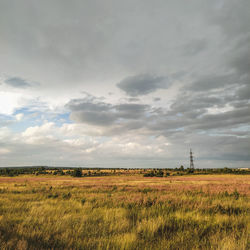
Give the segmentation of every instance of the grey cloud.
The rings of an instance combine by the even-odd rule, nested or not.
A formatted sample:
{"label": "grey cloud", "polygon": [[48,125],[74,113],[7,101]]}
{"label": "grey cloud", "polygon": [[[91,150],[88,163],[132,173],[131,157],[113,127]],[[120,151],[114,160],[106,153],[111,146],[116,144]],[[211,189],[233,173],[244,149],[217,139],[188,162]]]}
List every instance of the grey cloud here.
{"label": "grey cloud", "polygon": [[245,100],[250,100],[250,82],[249,84],[244,86],[237,91],[237,96],[240,98],[238,99]]}
{"label": "grey cloud", "polygon": [[159,89],[164,89],[168,88],[169,85],[168,80],[166,77],[150,75],[148,74],[143,74],[141,75],[137,75],[128,77],[123,80],[117,84],[117,87],[123,90],[126,94],[134,97],[136,96],[145,95],[154,92]]}
{"label": "grey cloud", "polygon": [[160,97],[156,97],[152,99],[154,100],[152,101],[157,102],[161,100],[161,98]]}
{"label": "grey cloud", "polygon": [[172,74],[171,73],[171,78],[176,79],[181,79],[188,74],[188,73],[183,70],[179,71],[178,71]]}
{"label": "grey cloud", "polygon": [[222,127],[224,128],[237,126],[241,124],[246,124],[250,122],[250,117],[249,115],[250,107],[245,107],[245,108],[233,110],[219,114],[208,114],[204,116],[197,121],[192,127],[195,129],[200,129],[204,130],[213,129],[218,129]]}
{"label": "grey cloud", "polygon": [[238,83],[236,78],[235,75],[229,74],[231,75],[223,75],[211,76],[213,75],[204,76],[199,79],[193,83],[191,85],[189,89],[189,90],[196,91],[205,91],[213,89],[224,88],[222,87]]}
{"label": "grey cloud", "polygon": [[137,104],[130,104],[132,103],[113,105],[101,102],[92,103],[83,99],[74,99],[69,102],[66,106],[68,108],[72,111],[71,115],[71,119],[77,122],[82,123],[86,123],[95,125],[100,126],[105,126],[113,124],[118,123],[120,119],[125,119],[129,120],[134,119],[139,119],[145,115],[149,108],[149,105]]}
{"label": "grey cloud", "polygon": [[71,119],[79,123],[85,123],[93,125],[104,126],[111,125],[115,121],[115,117],[114,114],[107,112],[86,111],[85,111],[77,111],[72,113],[70,117],[71,117]]}
{"label": "grey cloud", "polygon": [[[192,95],[188,94],[181,94],[176,99],[174,103],[170,106],[170,110],[160,108],[154,109],[151,105],[131,104],[132,103],[115,105],[100,103],[86,103],[82,100],[74,101],[75,106],[69,105],[72,111],[72,119],[78,122],[83,122],[90,123],[102,126],[119,124],[119,129],[116,127],[112,132],[125,131],[136,124],[136,129],[143,128],[147,129],[150,133],[154,133],[166,135],[179,133],[180,131],[193,132],[203,131],[207,132],[214,129],[226,128],[225,129],[236,127],[242,124],[246,124],[250,122],[248,114],[249,112],[249,106],[246,102],[236,106],[235,99],[228,96],[225,91],[221,90],[217,95],[211,94],[211,95],[201,92]],[[234,109],[233,110],[214,114],[209,114],[207,109],[219,109],[224,108],[229,102]]]}
{"label": "grey cloud", "polygon": [[129,102],[135,102],[140,101],[140,99],[135,97],[131,97],[127,99]]}
{"label": "grey cloud", "polygon": [[9,78],[5,80],[5,84],[6,84],[12,87],[19,88],[23,88],[30,87],[31,85],[30,83],[23,79],[19,77],[12,77],[10,78]]}
{"label": "grey cloud", "polygon": [[94,99],[92,97],[92,102],[87,98],[85,99],[74,99],[69,102],[66,106],[68,108],[72,111],[71,116],[70,114],[71,119],[79,123],[88,123],[88,124],[104,126],[112,124],[115,120],[116,119],[114,115],[113,113],[112,115],[112,109],[111,105],[102,102],[94,103]]}
{"label": "grey cloud", "polygon": [[[220,92],[214,93],[205,93],[201,92],[190,94],[181,93],[170,107],[170,110],[157,114],[155,119],[156,123],[151,123],[150,127],[152,130],[161,131],[165,133],[170,130],[175,133],[181,130],[185,131],[188,133],[202,131],[205,133],[209,133],[209,131],[215,129],[215,130],[233,128],[250,123],[249,112],[250,108],[248,102],[239,102],[235,96],[233,97],[222,89]],[[226,105],[229,105],[234,109],[229,111],[223,111],[223,109],[229,107]],[[215,114],[209,113],[208,110],[217,112]]]}
{"label": "grey cloud", "polygon": [[195,39],[189,42],[185,45],[184,46],[182,50],[183,50],[183,55],[190,56],[194,56],[199,53],[205,50],[206,50],[207,46],[207,41],[204,39]]}
{"label": "grey cloud", "polygon": [[182,95],[180,94],[176,101],[170,106],[170,113],[171,115],[176,114],[184,115],[190,117],[188,116],[192,116],[189,118],[194,118],[206,113],[206,109],[215,106],[224,107],[225,103],[223,96],[219,97],[212,96],[212,97],[202,93],[198,95],[190,95],[192,94],[186,95]]}
{"label": "grey cloud", "polygon": [[[153,106],[142,104],[128,103],[115,105],[101,102],[90,102],[83,99],[76,99],[69,102],[68,106],[72,112],[71,117],[74,121],[81,123],[93,124],[99,126],[105,127],[109,126],[108,133],[123,133],[132,129],[146,129],[151,134],[161,134],[169,137],[172,133],[173,135],[183,131],[195,133],[201,131],[207,133],[212,130],[217,129],[223,129],[233,128],[250,122],[249,115],[249,105],[246,103],[236,106],[237,101],[222,90],[215,95],[214,93],[209,94],[201,92],[191,94],[181,93],[176,99],[169,110],[162,108],[153,108]],[[230,111],[224,111],[213,114],[208,113],[208,109],[224,109],[229,102],[234,109]]]}
{"label": "grey cloud", "polygon": [[234,48],[233,47],[229,56],[228,54],[228,65],[234,69],[238,79],[240,83],[246,84],[250,84],[250,70],[249,72],[250,64],[250,32],[249,30],[249,35],[245,38],[239,40],[236,44]]}
{"label": "grey cloud", "polygon": [[109,111],[111,107],[111,105],[101,102],[95,103],[85,99],[73,99],[67,104],[66,105],[70,110],[77,111],[87,111],[98,112]]}
{"label": "grey cloud", "polygon": [[249,32],[250,15],[249,14],[250,6],[250,2],[247,0],[240,0],[236,2],[237,1],[231,0],[227,0],[229,1],[225,1],[221,2],[221,6],[218,8],[215,4],[213,14],[209,18],[211,22],[221,27],[222,30],[226,36],[226,38],[237,39],[241,36],[246,34],[247,30]]}
{"label": "grey cloud", "polygon": [[117,116],[118,116],[124,119],[139,119],[143,116],[144,116],[149,107],[148,105],[136,104],[121,104],[114,106],[117,112]]}
{"label": "grey cloud", "polygon": [[236,100],[236,101],[231,103],[231,104],[234,108],[239,109],[247,107],[249,104],[249,99],[245,99],[245,101],[243,97],[243,100]]}
{"label": "grey cloud", "polygon": [[[227,159],[230,161],[250,161],[250,153],[249,155],[250,149],[250,142],[249,144],[250,139],[248,138],[242,138],[238,137],[228,136],[222,142],[220,146],[222,147],[222,150],[220,150],[221,155],[219,157],[222,159]],[[237,145],[237,147],[234,146]]]}
{"label": "grey cloud", "polygon": [[137,104],[121,104],[113,106],[119,111],[124,112],[130,112],[141,113],[145,112],[145,111],[148,106],[149,105]]}
{"label": "grey cloud", "polygon": [[[15,70],[29,72],[32,64],[33,69],[32,74],[37,74],[48,87],[52,81],[55,88],[62,84],[70,89],[69,82],[74,82],[75,86],[85,85],[94,77],[99,79],[110,78],[115,74],[119,76],[132,75],[138,72],[156,72],[160,75],[170,67],[174,70],[179,69],[179,61],[176,57],[175,49],[183,41],[189,40],[190,31],[192,36],[196,33],[191,26],[201,17],[197,13],[203,13],[207,10],[195,1],[191,1],[184,8],[182,3],[157,0],[154,4],[149,1],[128,1],[124,2],[112,0],[105,3],[93,0],[87,0],[83,2],[75,0],[69,2],[65,0],[51,2],[46,0],[40,2],[36,4],[31,4],[24,0],[13,0],[12,3],[0,3],[0,9],[1,43],[4,47],[3,60],[4,71],[10,70],[10,61],[5,59],[18,59],[17,65],[11,67]],[[194,11],[196,6],[200,11]]]}
{"label": "grey cloud", "polygon": [[233,73],[238,85],[242,86],[250,83],[250,74],[249,70],[250,66],[250,30],[249,26],[250,20],[250,2],[247,0],[240,0],[236,2],[231,0],[229,1],[224,1],[219,9],[215,11],[210,20],[213,23],[219,26],[224,36],[224,42],[227,46],[227,49],[224,54],[224,67],[229,71],[234,71]]}
{"label": "grey cloud", "polygon": [[246,44],[239,44],[245,49],[238,50],[237,53],[232,60],[231,64],[244,76],[244,74],[249,74],[250,62],[250,33],[249,36],[247,40],[243,42]]}

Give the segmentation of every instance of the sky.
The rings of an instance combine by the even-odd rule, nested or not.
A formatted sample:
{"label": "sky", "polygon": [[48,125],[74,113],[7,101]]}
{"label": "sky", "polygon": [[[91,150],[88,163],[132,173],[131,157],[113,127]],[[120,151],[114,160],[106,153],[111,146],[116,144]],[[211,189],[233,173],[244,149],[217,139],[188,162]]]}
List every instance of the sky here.
{"label": "sky", "polygon": [[194,154],[194,164],[196,168],[238,167],[250,167],[250,0],[191,0],[187,1],[173,0],[70,0],[0,0],[0,167],[37,165],[81,167],[134,167],[174,168],[182,165],[189,168],[189,151],[191,147]]}

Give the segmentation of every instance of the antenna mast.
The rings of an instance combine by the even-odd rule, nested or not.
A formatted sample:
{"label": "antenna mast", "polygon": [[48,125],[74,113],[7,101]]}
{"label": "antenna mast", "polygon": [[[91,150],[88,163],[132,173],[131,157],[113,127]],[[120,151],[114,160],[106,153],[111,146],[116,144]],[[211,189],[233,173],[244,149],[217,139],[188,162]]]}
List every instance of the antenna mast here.
{"label": "antenna mast", "polygon": [[194,169],[194,165],[193,156],[192,149],[190,149],[190,169]]}

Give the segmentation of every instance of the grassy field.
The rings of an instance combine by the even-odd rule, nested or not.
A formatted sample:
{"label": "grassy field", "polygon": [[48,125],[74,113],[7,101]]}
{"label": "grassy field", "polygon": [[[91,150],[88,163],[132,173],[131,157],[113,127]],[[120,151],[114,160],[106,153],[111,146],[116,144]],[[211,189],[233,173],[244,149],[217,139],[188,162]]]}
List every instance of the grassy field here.
{"label": "grassy field", "polygon": [[250,205],[249,201],[250,193],[250,177],[238,175],[205,175],[173,176],[161,178],[155,177],[145,177],[141,175],[90,177],[75,178],[68,176],[44,176],[25,175],[16,177],[0,177],[0,249],[238,249],[250,249],[250,240],[248,232],[250,227]]}

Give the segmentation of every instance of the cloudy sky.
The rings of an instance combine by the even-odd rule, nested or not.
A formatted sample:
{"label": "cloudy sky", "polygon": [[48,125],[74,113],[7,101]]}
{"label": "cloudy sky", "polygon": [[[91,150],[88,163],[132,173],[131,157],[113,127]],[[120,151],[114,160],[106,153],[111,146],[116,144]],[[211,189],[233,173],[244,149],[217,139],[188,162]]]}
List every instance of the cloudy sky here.
{"label": "cloudy sky", "polygon": [[250,0],[153,0],[70,0],[0,0],[0,166],[40,165],[106,167],[177,167],[182,164],[187,168],[189,163],[189,148],[193,149],[195,157],[195,167],[246,167],[250,165]]}

